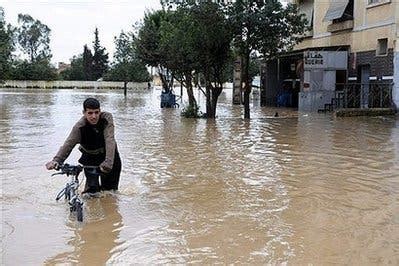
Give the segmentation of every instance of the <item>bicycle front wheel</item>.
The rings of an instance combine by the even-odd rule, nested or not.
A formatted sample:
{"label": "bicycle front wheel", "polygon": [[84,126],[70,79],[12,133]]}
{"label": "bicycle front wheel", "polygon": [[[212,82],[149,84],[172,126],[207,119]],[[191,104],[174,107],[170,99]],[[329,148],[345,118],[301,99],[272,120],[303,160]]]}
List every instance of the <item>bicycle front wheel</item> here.
{"label": "bicycle front wheel", "polygon": [[66,200],[70,200],[71,198],[71,194],[70,196],[71,191],[70,187],[67,185],[65,188],[65,198]]}
{"label": "bicycle front wheel", "polygon": [[74,205],[75,208],[77,219],[80,223],[81,222],[83,221],[83,212],[82,203],[78,202],[77,200],[75,203],[75,207]]}

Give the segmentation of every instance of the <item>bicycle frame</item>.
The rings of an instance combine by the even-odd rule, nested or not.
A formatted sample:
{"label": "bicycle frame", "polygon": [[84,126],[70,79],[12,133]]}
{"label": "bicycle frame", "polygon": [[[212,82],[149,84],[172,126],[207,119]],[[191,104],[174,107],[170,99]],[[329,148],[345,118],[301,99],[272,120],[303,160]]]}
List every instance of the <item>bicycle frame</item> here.
{"label": "bicycle frame", "polygon": [[57,202],[61,197],[65,196],[65,198],[68,202],[70,208],[70,212],[76,212],[77,220],[81,222],[83,219],[83,202],[78,191],[80,185],[79,178],[79,174],[85,169],[93,169],[98,171],[99,167],[97,166],[85,166],[77,165],[77,166],[66,164],[61,164],[56,167],[55,170],[61,170],[57,173],[51,175],[64,175],[71,176],[71,179],[59,193],[57,194],[56,198]]}
{"label": "bicycle frame", "polygon": [[83,168],[82,166],[71,166],[67,164],[61,165],[58,169],[62,171],[52,175],[65,174],[68,176],[71,176],[71,179],[65,186],[57,195],[56,200],[58,201],[63,195],[65,198],[68,202],[70,208],[70,212],[76,212],[77,217],[78,221],[83,221],[83,202],[78,192],[79,184],[80,186],[79,179],[79,175]]}

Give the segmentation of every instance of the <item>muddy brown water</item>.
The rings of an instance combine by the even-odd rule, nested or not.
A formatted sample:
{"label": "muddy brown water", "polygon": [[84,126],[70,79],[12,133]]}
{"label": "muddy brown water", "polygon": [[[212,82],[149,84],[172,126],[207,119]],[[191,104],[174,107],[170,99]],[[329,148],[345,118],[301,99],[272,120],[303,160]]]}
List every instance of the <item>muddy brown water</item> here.
{"label": "muddy brown water", "polygon": [[[89,265],[164,264],[279,264],[304,265],[347,264],[352,265],[399,264],[399,121],[397,117],[335,118],[330,115],[297,113],[293,110],[260,107],[254,100],[250,121],[242,120],[242,107],[231,105],[231,92],[227,91],[221,95],[217,119],[213,121],[180,118],[180,109],[159,109],[159,90],[131,93],[125,99],[121,91],[44,90],[26,90],[4,89],[0,91],[1,221],[1,261],[3,265],[36,265],[75,264]],[[102,194],[100,198],[85,199],[83,223],[77,223],[70,214],[65,202],[56,202],[55,197],[66,181],[65,177],[52,177],[43,165],[53,156],[75,122],[81,115],[81,103],[87,96],[96,96],[102,103],[102,109],[113,112],[116,125],[116,136],[123,163],[119,193]],[[74,164],[78,158],[79,152],[75,150],[67,161]]]}

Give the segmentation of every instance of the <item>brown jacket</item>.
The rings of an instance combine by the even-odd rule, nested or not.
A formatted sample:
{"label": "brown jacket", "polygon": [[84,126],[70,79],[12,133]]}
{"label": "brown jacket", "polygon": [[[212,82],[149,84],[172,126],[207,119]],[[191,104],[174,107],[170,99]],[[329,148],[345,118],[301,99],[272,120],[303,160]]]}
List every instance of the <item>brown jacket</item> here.
{"label": "brown jacket", "polygon": [[[105,158],[104,162],[99,165],[104,168],[104,170],[110,171],[113,167],[114,159],[116,148],[116,142],[114,136],[114,126],[112,114],[107,112],[101,112],[100,117],[105,119],[108,122],[104,129],[105,149]],[[64,143],[60,148],[53,160],[59,163],[63,163],[70,154],[72,150],[76,144],[80,143],[81,137],[80,128],[87,123],[85,117],[82,117],[74,126],[71,131]]]}

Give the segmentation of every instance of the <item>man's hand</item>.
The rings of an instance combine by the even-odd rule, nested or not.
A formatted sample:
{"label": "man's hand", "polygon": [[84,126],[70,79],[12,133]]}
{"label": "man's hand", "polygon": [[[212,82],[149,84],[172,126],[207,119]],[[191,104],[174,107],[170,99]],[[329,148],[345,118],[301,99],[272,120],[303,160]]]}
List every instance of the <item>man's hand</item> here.
{"label": "man's hand", "polygon": [[99,169],[100,167],[101,172],[105,173],[109,173],[112,169],[113,168],[109,167],[107,163],[106,162],[105,160],[104,162],[99,165]]}
{"label": "man's hand", "polygon": [[58,168],[59,163],[55,161],[50,161],[45,164],[45,165],[47,169],[47,170],[51,170],[56,168],[57,166]]}

